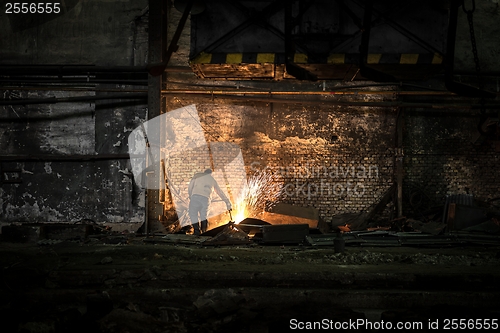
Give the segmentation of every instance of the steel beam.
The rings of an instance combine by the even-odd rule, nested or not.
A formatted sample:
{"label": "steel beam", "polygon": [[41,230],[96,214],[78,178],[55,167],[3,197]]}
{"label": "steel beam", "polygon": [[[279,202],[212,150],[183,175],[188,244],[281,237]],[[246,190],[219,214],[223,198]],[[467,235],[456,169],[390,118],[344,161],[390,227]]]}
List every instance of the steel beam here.
{"label": "steel beam", "polygon": [[[164,68],[166,65],[165,61],[167,52],[167,1],[161,0],[149,0],[149,27],[148,25],[149,37],[148,64],[160,64],[159,66],[153,65],[150,71],[148,82],[148,110],[147,119],[150,120],[160,115],[162,108],[162,100],[161,91],[165,77]],[[149,236],[150,219],[163,214],[163,207],[159,202],[159,194],[158,190],[150,189],[146,188],[145,223],[145,233]],[[151,188],[160,188],[151,183],[159,180],[159,175],[149,175],[144,175],[143,184],[151,185]],[[146,168],[150,167],[148,157],[146,160]]]}
{"label": "steel beam", "polygon": [[365,7],[363,22],[363,26],[361,38],[360,51],[360,62],[359,66],[361,75],[368,79],[376,81],[397,81],[393,76],[381,72],[371,68],[367,66],[367,62],[369,50],[370,35],[371,31],[373,10],[373,4],[374,0],[367,0]]}
{"label": "steel beam", "polygon": [[[390,26],[394,29],[407,37],[424,48],[433,53],[443,54],[442,52],[434,47],[418,36],[395,21],[388,17],[388,13],[383,13],[379,11],[372,7],[372,14],[378,19],[376,20],[381,20],[385,23]],[[353,2],[362,8],[362,6],[356,1]]]}
{"label": "steel beam", "polygon": [[231,38],[237,35],[243,31],[252,24],[256,23],[254,22],[264,21],[282,9],[283,5],[282,0],[275,0],[261,11],[252,13],[247,20],[243,22],[239,25],[206,47],[201,51],[199,53],[205,52],[210,53]]}
{"label": "steel beam", "polygon": [[456,37],[458,13],[458,8],[462,5],[462,0],[451,0],[450,7],[450,12],[448,28],[447,43],[447,48],[445,60],[445,85],[448,90],[462,96],[482,98],[495,98],[497,94],[455,81],[453,77],[454,73],[454,65],[455,51]]}
{"label": "steel beam", "polygon": [[403,216],[403,174],[404,170],[403,161],[404,157],[403,146],[403,140],[404,112],[404,108],[399,108],[397,118],[396,129],[397,133],[396,152],[396,168],[397,198],[397,217],[400,218]]}

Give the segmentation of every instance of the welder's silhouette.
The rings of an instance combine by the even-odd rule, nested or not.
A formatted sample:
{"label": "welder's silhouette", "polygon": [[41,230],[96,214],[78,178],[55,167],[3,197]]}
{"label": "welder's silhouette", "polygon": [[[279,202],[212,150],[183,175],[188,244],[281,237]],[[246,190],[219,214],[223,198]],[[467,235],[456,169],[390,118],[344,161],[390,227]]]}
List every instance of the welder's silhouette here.
{"label": "welder's silhouette", "polygon": [[[209,206],[211,201],[211,197],[214,190],[218,195],[226,204],[228,210],[231,210],[231,203],[219,186],[216,180],[211,176],[212,170],[207,168],[203,173],[196,173],[191,180],[188,187],[188,192],[190,200],[189,205],[189,216],[194,230],[194,234],[197,235],[206,231],[208,226],[207,215]],[[200,231],[200,220],[201,221],[201,233]]]}

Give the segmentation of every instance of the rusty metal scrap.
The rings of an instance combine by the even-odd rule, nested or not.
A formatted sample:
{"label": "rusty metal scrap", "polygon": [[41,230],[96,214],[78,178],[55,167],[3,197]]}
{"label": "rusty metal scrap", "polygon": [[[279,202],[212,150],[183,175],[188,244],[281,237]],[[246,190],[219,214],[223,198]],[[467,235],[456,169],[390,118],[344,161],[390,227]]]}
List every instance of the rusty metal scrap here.
{"label": "rusty metal scrap", "polygon": [[246,244],[250,244],[251,242],[249,238],[248,234],[241,230],[234,222],[230,221],[223,229],[223,230],[213,237],[204,241],[202,244],[205,245],[227,245]]}

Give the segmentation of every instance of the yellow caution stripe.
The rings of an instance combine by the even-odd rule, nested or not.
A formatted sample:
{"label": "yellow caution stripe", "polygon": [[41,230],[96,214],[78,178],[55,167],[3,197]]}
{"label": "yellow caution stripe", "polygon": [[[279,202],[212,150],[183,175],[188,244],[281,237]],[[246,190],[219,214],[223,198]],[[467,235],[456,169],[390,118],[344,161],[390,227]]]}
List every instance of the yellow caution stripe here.
{"label": "yellow caution stripe", "polygon": [[[189,61],[192,65],[201,64],[285,64],[286,55],[283,53],[208,53],[202,52]],[[443,55],[436,53],[427,53],[423,54],[413,53],[369,53],[366,60],[367,64],[383,64],[420,65],[424,64],[431,65],[441,65],[443,62]],[[301,53],[295,53],[293,57],[293,62],[299,64],[330,64],[334,65],[351,64],[359,64],[360,58],[360,53],[333,53],[326,56]]]}

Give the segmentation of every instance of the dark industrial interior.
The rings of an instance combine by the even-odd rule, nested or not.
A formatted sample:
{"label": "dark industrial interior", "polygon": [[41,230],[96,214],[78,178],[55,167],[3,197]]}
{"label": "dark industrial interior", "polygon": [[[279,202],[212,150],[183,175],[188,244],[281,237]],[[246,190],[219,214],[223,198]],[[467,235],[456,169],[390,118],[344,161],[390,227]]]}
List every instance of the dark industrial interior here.
{"label": "dark industrial interior", "polygon": [[[0,332],[46,333],[195,332],[375,331],[498,330],[500,323],[500,159],[500,0],[63,0],[55,4],[38,1],[5,4],[0,14],[0,307]],[[205,226],[202,220],[200,233],[193,227],[191,183],[208,169],[224,194],[213,193]]]}

